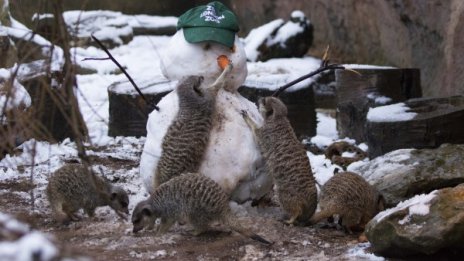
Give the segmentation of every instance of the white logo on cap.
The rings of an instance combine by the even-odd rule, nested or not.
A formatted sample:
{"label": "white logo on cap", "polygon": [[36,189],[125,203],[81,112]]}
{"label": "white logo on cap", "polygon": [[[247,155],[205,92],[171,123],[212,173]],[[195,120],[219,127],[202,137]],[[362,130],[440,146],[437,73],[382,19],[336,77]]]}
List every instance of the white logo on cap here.
{"label": "white logo on cap", "polygon": [[205,23],[206,22],[210,21],[218,23],[220,23],[221,20],[225,18],[224,15],[218,16],[217,17],[216,11],[213,6],[206,6],[206,10],[201,13],[200,18],[204,18]]}

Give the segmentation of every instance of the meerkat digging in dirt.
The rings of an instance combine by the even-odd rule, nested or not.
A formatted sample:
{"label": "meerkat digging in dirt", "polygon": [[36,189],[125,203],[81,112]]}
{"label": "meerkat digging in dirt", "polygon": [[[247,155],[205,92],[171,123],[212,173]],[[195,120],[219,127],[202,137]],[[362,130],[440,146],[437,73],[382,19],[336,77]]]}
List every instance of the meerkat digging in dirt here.
{"label": "meerkat digging in dirt", "polygon": [[187,173],[179,176],[175,177],[159,186],[151,196],[146,200],[139,202],[135,208],[132,215],[133,231],[135,233],[145,228],[150,229],[154,229],[157,218],[161,220],[156,229],[156,234],[159,235],[167,232],[172,225],[177,221],[186,221],[192,225],[194,229],[193,234],[198,235],[209,230],[209,226],[212,222],[217,221],[237,232],[245,236],[265,244],[272,244],[260,236],[253,233],[248,229],[241,226],[238,220],[231,212],[229,204],[229,198],[219,185],[211,179],[199,173]]}
{"label": "meerkat digging in dirt", "polygon": [[90,217],[94,217],[94,212],[97,207],[109,205],[121,218],[125,219],[128,213],[128,207],[129,201],[127,193],[121,188],[113,185],[103,178],[88,170],[81,164],[67,164],[54,172],[49,179],[46,191],[55,220],[64,224],[68,224],[70,220],[77,221],[80,219],[75,214],[79,209],[83,209]]}

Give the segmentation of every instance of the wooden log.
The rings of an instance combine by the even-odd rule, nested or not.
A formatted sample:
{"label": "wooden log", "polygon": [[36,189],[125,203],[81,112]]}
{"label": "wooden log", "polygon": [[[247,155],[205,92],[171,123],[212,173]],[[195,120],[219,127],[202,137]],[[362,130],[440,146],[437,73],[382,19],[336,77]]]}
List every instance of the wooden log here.
{"label": "wooden log", "polygon": [[366,117],[369,107],[375,107],[387,104],[402,102],[411,98],[416,98],[422,96],[420,84],[420,70],[415,68],[407,69],[388,68],[374,69],[369,69],[355,68],[361,75],[356,74],[350,71],[342,70],[335,71],[336,82],[337,114],[336,113],[337,129],[341,137],[349,137],[355,139],[358,143],[366,141]]}
{"label": "wooden log", "polygon": [[444,143],[460,144],[464,143],[464,96],[452,96],[454,97],[434,98],[426,98],[412,99],[405,102],[406,106],[410,108],[409,112],[414,112],[418,114],[412,119],[405,121],[381,122],[367,121],[367,143],[369,147],[369,156],[373,158],[391,151],[403,148],[435,148]]}
{"label": "wooden log", "polygon": [[148,101],[148,105],[137,93],[132,85],[128,81],[118,82],[113,84],[108,87],[109,103],[109,124],[108,135],[113,137],[118,136],[134,136],[138,137],[147,135],[146,126],[149,114],[153,109],[156,104],[175,87],[174,83],[164,79],[155,79],[144,82],[137,84]]}
{"label": "wooden log", "polygon": [[[288,111],[288,118],[299,140],[306,138],[311,137],[316,135],[316,129],[317,125],[316,114],[314,103],[314,95],[312,87],[308,87],[310,86],[293,91],[285,90],[279,97],[287,107]],[[274,92],[274,90],[245,86],[241,86],[238,91],[246,98],[255,103],[261,97],[271,96]]]}

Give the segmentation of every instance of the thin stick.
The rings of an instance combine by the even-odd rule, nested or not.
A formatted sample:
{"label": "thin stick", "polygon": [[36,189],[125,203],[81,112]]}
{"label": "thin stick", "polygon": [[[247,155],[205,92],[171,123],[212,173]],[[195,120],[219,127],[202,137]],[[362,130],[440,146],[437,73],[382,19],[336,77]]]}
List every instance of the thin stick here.
{"label": "thin stick", "polygon": [[325,71],[330,70],[340,69],[344,69],[346,68],[338,64],[331,64],[329,65],[325,65],[322,67],[306,75],[300,77],[282,86],[276,91],[272,94],[273,97],[277,97],[278,96],[284,91],[288,88],[294,85],[299,82]]}
{"label": "thin stick", "polygon": [[[134,87],[138,93],[146,103],[148,105],[149,103],[145,96],[143,94],[138,87],[131,77],[126,71],[119,63],[111,54],[107,48],[93,35],[90,35],[103,50],[113,62],[117,65],[119,69],[123,72],[130,82]],[[158,112],[159,111],[159,107],[155,105],[154,106],[154,110],[155,108]]]}

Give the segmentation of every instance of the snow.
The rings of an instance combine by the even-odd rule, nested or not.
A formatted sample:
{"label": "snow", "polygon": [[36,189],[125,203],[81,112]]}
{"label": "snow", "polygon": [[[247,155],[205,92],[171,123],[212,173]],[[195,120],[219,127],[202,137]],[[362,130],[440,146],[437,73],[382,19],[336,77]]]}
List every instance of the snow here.
{"label": "snow", "polygon": [[367,166],[367,162],[356,162],[348,166],[347,170],[355,172],[362,172],[362,176],[368,181],[372,181],[377,180],[383,177],[387,177],[390,175],[394,175],[397,173],[406,173],[414,170],[414,166],[411,166],[407,161],[410,157],[413,149],[400,149],[388,153],[381,157],[378,157],[370,161]]}
{"label": "snow", "polygon": [[7,34],[16,38],[21,39],[28,41],[31,41],[42,47],[42,54],[47,57],[51,57],[51,70],[57,71],[61,69],[64,64],[63,54],[63,50],[59,46],[55,46],[50,42],[41,36],[35,33],[19,22],[11,17],[11,27],[1,26],[0,27],[6,30]]}
{"label": "snow", "polygon": [[385,210],[377,214],[373,219],[375,222],[379,222],[390,215],[399,211],[407,209],[408,211],[408,215],[406,215],[404,219],[399,221],[399,225],[403,225],[409,222],[412,215],[426,215],[429,213],[430,201],[437,196],[437,189],[427,194],[423,194],[417,195],[407,200],[400,202],[396,207]]}
{"label": "snow", "polygon": [[291,13],[291,17],[294,18],[305,18],[305,14],[300,10],[295,10]]}
{"label": "snow", "polygon": [[11,89],[6,88],[6,84],[11,76],[10,70],[0,68],[0,116],[4,122],[3,116],[5,112],[22,106],[24,109],[31,106],[31,98],[29,94],[25,88],[15,79],[11,88]]}
{"label": "snow", "polygon": [[[285,84],[294,80],[319,68],[321,60],[313,57],[304,57],[302,58],[282,58],[274,59],[264,62],[252,62],[248,63],[248,76],[245,81],[244,85],[250,87],[266,89],[271,91],[276,90]],[[286,90],[290,92],[306,87],[314,81],[318,76],[309,78],[294,85]]]}
{"label": "snow", "polygon": [[358,244],[354,247],[348,250],[347,257],[351,260],[362,260],[377,261],[381,261],[385,260],[385,258],[374,255],[376,254],[370,253],[366,253],[366,248],[370,247],[370,243],[362,243]]}
{"label": "snow", "polygon": [[373,108],[369,108],[367,115],[367,120],[373,122],[387,122],[406,121],[414,119],[417,113],[407,111],[411,109],[404,103],[397,103],[395,104],[387,105]]}
{"label": "snow", "polygon": [[278,28],[284,24],[284,19],[277,19],[268,23],[257,28],[252,29],[244,40],[243,39],[245,46],[245,50],[247,57],[250,61],[256,61],[259,54],[257,50],[259,46],[265,41],[268,36]]}
{"label": "snow", "polygon": [[177,25],[178,18],[173,16],[159,16],[139,15],[136,15],[132,16],[127,16],[128,22],[129,25],[134,28],[135,27],[153,28],[166,27],[173,26],[171,27],[176,27]]}
{"label": "snow", "polygon": [[285,47],[285,42],[288,38],[292,37],[297,34],[304,31],[304,27],[303,27],[298,23],[296,23],[292,21],[287,21],[284,25],[279,28],[275,36],[270,39],[267,40],[266,45],[269,46],[279,43],[282,47]]}
{"label": "snow", "polygon": [[13,235],[21,236],[16,241],[0,241],[0,260],[9,260],[24,261],[41,260],[43,261],[54,260],[58,253],[57,249],[51,241],[43,233],[35,231],[30,231],[29,226],[18,221],[10,216],[0,212],[0,226],[2,229],[2,233],[10,234],[5,231],[9,231]]}

